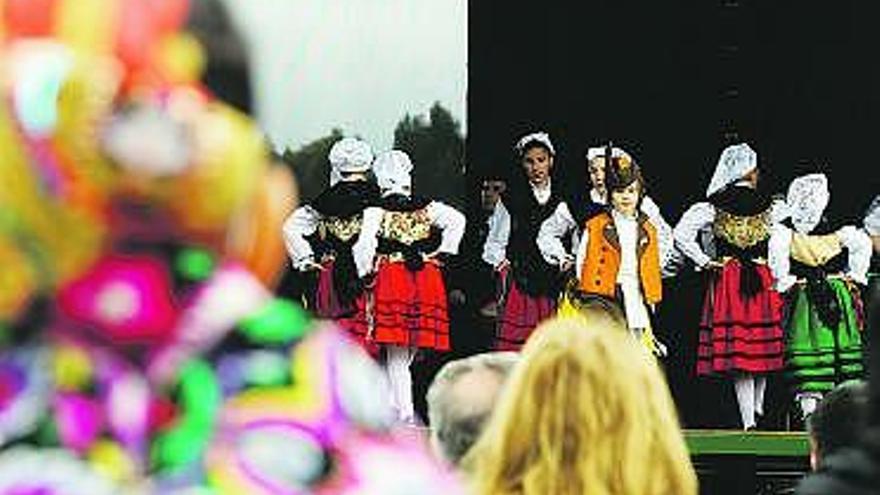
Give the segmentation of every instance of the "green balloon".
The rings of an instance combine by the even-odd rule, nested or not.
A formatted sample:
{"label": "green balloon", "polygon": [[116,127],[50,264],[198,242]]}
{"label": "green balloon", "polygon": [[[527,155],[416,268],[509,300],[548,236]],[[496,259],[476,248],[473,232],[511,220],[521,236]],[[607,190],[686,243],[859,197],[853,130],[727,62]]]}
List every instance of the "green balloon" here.
{"label": "green balloon", "polygon": [[251,342],[264,345],[270,345],[289,344],[303,337],[309,329],[309,318],[306,312],[298,305],[285,299],[274,299],[253,316],[248,318],[240,324],[240,330]]}

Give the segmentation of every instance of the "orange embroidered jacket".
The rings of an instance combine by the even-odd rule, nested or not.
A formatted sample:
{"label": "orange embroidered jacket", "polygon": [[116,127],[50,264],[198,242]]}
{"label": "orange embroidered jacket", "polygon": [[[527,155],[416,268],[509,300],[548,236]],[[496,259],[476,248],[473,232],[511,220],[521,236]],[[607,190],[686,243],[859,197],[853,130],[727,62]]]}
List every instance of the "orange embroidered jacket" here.
{"label": "orange embroidered jacket", "polygon": [[[609,297],[615,297],[617,276],[620,268],[621,259],[619,237],[610,213],[603,213],[589,219],[585,225],[585,231],[588,236],[588,244],[582,267],[580,283],[581,289],[588,293],[593,293]],[[640,213],[638,219],[637,255],[640,280],[646,303],[653,304],[658,303],[662,298],[662,288],[658,240],[656,229],[644,214]]]}

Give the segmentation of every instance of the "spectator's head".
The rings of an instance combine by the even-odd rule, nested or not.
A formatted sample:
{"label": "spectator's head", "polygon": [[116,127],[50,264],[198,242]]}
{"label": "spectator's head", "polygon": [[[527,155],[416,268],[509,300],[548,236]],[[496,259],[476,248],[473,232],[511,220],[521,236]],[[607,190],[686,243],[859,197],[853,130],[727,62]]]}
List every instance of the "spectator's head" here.
{"label": "spectator's head", "polygon": [[840,384],[825,396],[809,419],[808,423],[811,449],[810,460],[813,469],[817,469],[825,457],[843,447],[854,446],[863,431],[866,420],[869,394],[867,384],[861,381],[854,380]]}
{"label": "spectator's head", "polygon": [[432,445],[436,452],[453,465],[457,465],[460,460],[476,441],[493,410],[499,393],[513,367],[518,359],[518,354],[511,352],[494,352],[481,354],[447,363],[440,371],[429,388],[427,397]]}
{"label": "spectator's head", "polygon": [[496,410],[478,441],[464,461],[478,494],[559,494],[638,495],[669,494],[691,495],[696,493],[696,481],[668,389],[656,361],[634,341],[622,326],[608,319],[556,318],[539,326],[524,348],[521,362],[514,371]]}
{"label": "spectator's head", "polygon": [[484,211],[492,211],[502,196],[506,188],[506,185],[504,181],[496,178],[487,178],[482,182],[481,191],[481,206]]}

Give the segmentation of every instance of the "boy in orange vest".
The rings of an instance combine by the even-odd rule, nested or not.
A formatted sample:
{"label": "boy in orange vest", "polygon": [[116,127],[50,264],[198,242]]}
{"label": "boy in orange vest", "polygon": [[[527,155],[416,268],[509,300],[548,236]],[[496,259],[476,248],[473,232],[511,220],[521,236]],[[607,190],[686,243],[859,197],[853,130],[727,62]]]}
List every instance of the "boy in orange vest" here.
{"label": "boy in orange vest", "polygon": [[661,268],[657,230],[646,214],[638,208],[644,195],[644,182],[639,166],[627,156],[613,157],[611,153],[607,153],[606,183],[610,196],[610,207],[586,222],[577,252],[575,267],[580,288],[584,292],[614,299],[623,307],[629,329],[647,348],[657,355],[666,355],[665,346],[653,337],[650,312],[662,298]]}

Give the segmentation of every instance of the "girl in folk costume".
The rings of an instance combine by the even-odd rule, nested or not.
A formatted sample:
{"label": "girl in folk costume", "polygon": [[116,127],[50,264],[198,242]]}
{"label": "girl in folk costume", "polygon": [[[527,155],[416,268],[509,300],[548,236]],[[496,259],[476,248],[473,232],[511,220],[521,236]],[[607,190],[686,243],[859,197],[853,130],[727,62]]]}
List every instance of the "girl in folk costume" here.
{"label": "girl in folk costume", "polygon": [[605,167],[607,188],[610,193],[611,207],[586,221],[577,250],[575,265],[580,291],[586,294],[593,294],[616,300],[623,309],[627,324],[635,337],[649,350],[656,355],[665,355],[666,349],[653,336],[650,311],[660,302],[662,296],[660,240],[657,229],[649,217],[640,208],[644,195],[645,185],[639,166],[627,156],[614,157],[608,148],[610,159]]}
{"label": "girl in folk costume", "polygon": [[411,178],[412,164],[408,155],[401,151],[393,150],[377,157],[373,169],[382,195],[378,206],[365,210],[363,229],[354,249],[358,273],[362,278],[374,272],[371,339],[385,349],[385,367],[391,387],[393,405],[401,422],[415,423],[410,367],[417,349],[450,350],[447,298],[442,269],[444,258],[456,254],[465,229],[465,217],[455,209],[440,202],[411,196]]}
{"label": "girl in folk costume", "polygon": [[871,253],[871,242],[867,234],[853,226],[832,228],[823,215],[830,197],[827,178],[824,174],[810,174],[795,179],[790,185],[787,197],[787,210],[789,218],[773,227],[769,243],[769,262],[778,292],[786,294],[785,320],[787,366],[795,381],[796,397],[804,417],[812,414],[823,394],[842,381],[863,377],[861,333],[865,325],[859,289],[852,282],[866,285]]}
{"label": "girl in folk costume", "polygon": [[509,219],[501,217],[487,237],[483,260],[495,267],[500,279],[499,312],[495,346],[499,350],[519,350],[539,322],[553,315],[556,309],[556,301],[562,280],[559,271],[546,263],[539,252],[536,240],[540,226],[555,210],[561,199],[551,180],[555,150],[547,133],[539,132],[527,135],[520,139],[515,148],[524,174],[511,184],[508,203]]}
{"label": "girl in folk costume", "polygon": [[328,154],[331,167],[330,187],[309,204],[297,208],[284,223],[283,230],[289,254],[294,268],[303,272],[317,273],[311,308],[318,317],[332,319],[351,332],[362,344],[366,345],[367,325],[365,309],[365,296],[355,267],[352,248],[361,230],[364,209],[379,202],[379,189],[366,178],[374,156],[368,144],[356,138],[343,138],[334,144]]}
{"label": "girl in folk costume", "polygon": [[[711,270],[701,316],[697,363],[697,375],[732,375],[743,427],[750,430],[756,426],[756,414],[763,415],[763,402],[766,389],[766,374],[783,368],[783,334],[781,324],[782,299],[772,286],[772,275],[766,264],[767,242],[779,211],[768,196],[757,189],[758,175],[757,154],[745,143],[728,147],[722,153],[707,191],[708,201],[695,204],[687,210],[674,230],[675,245],[702,270]],[[710,258],[703,250],[697,240],[698,233],[710,225],[717,259]]]}

